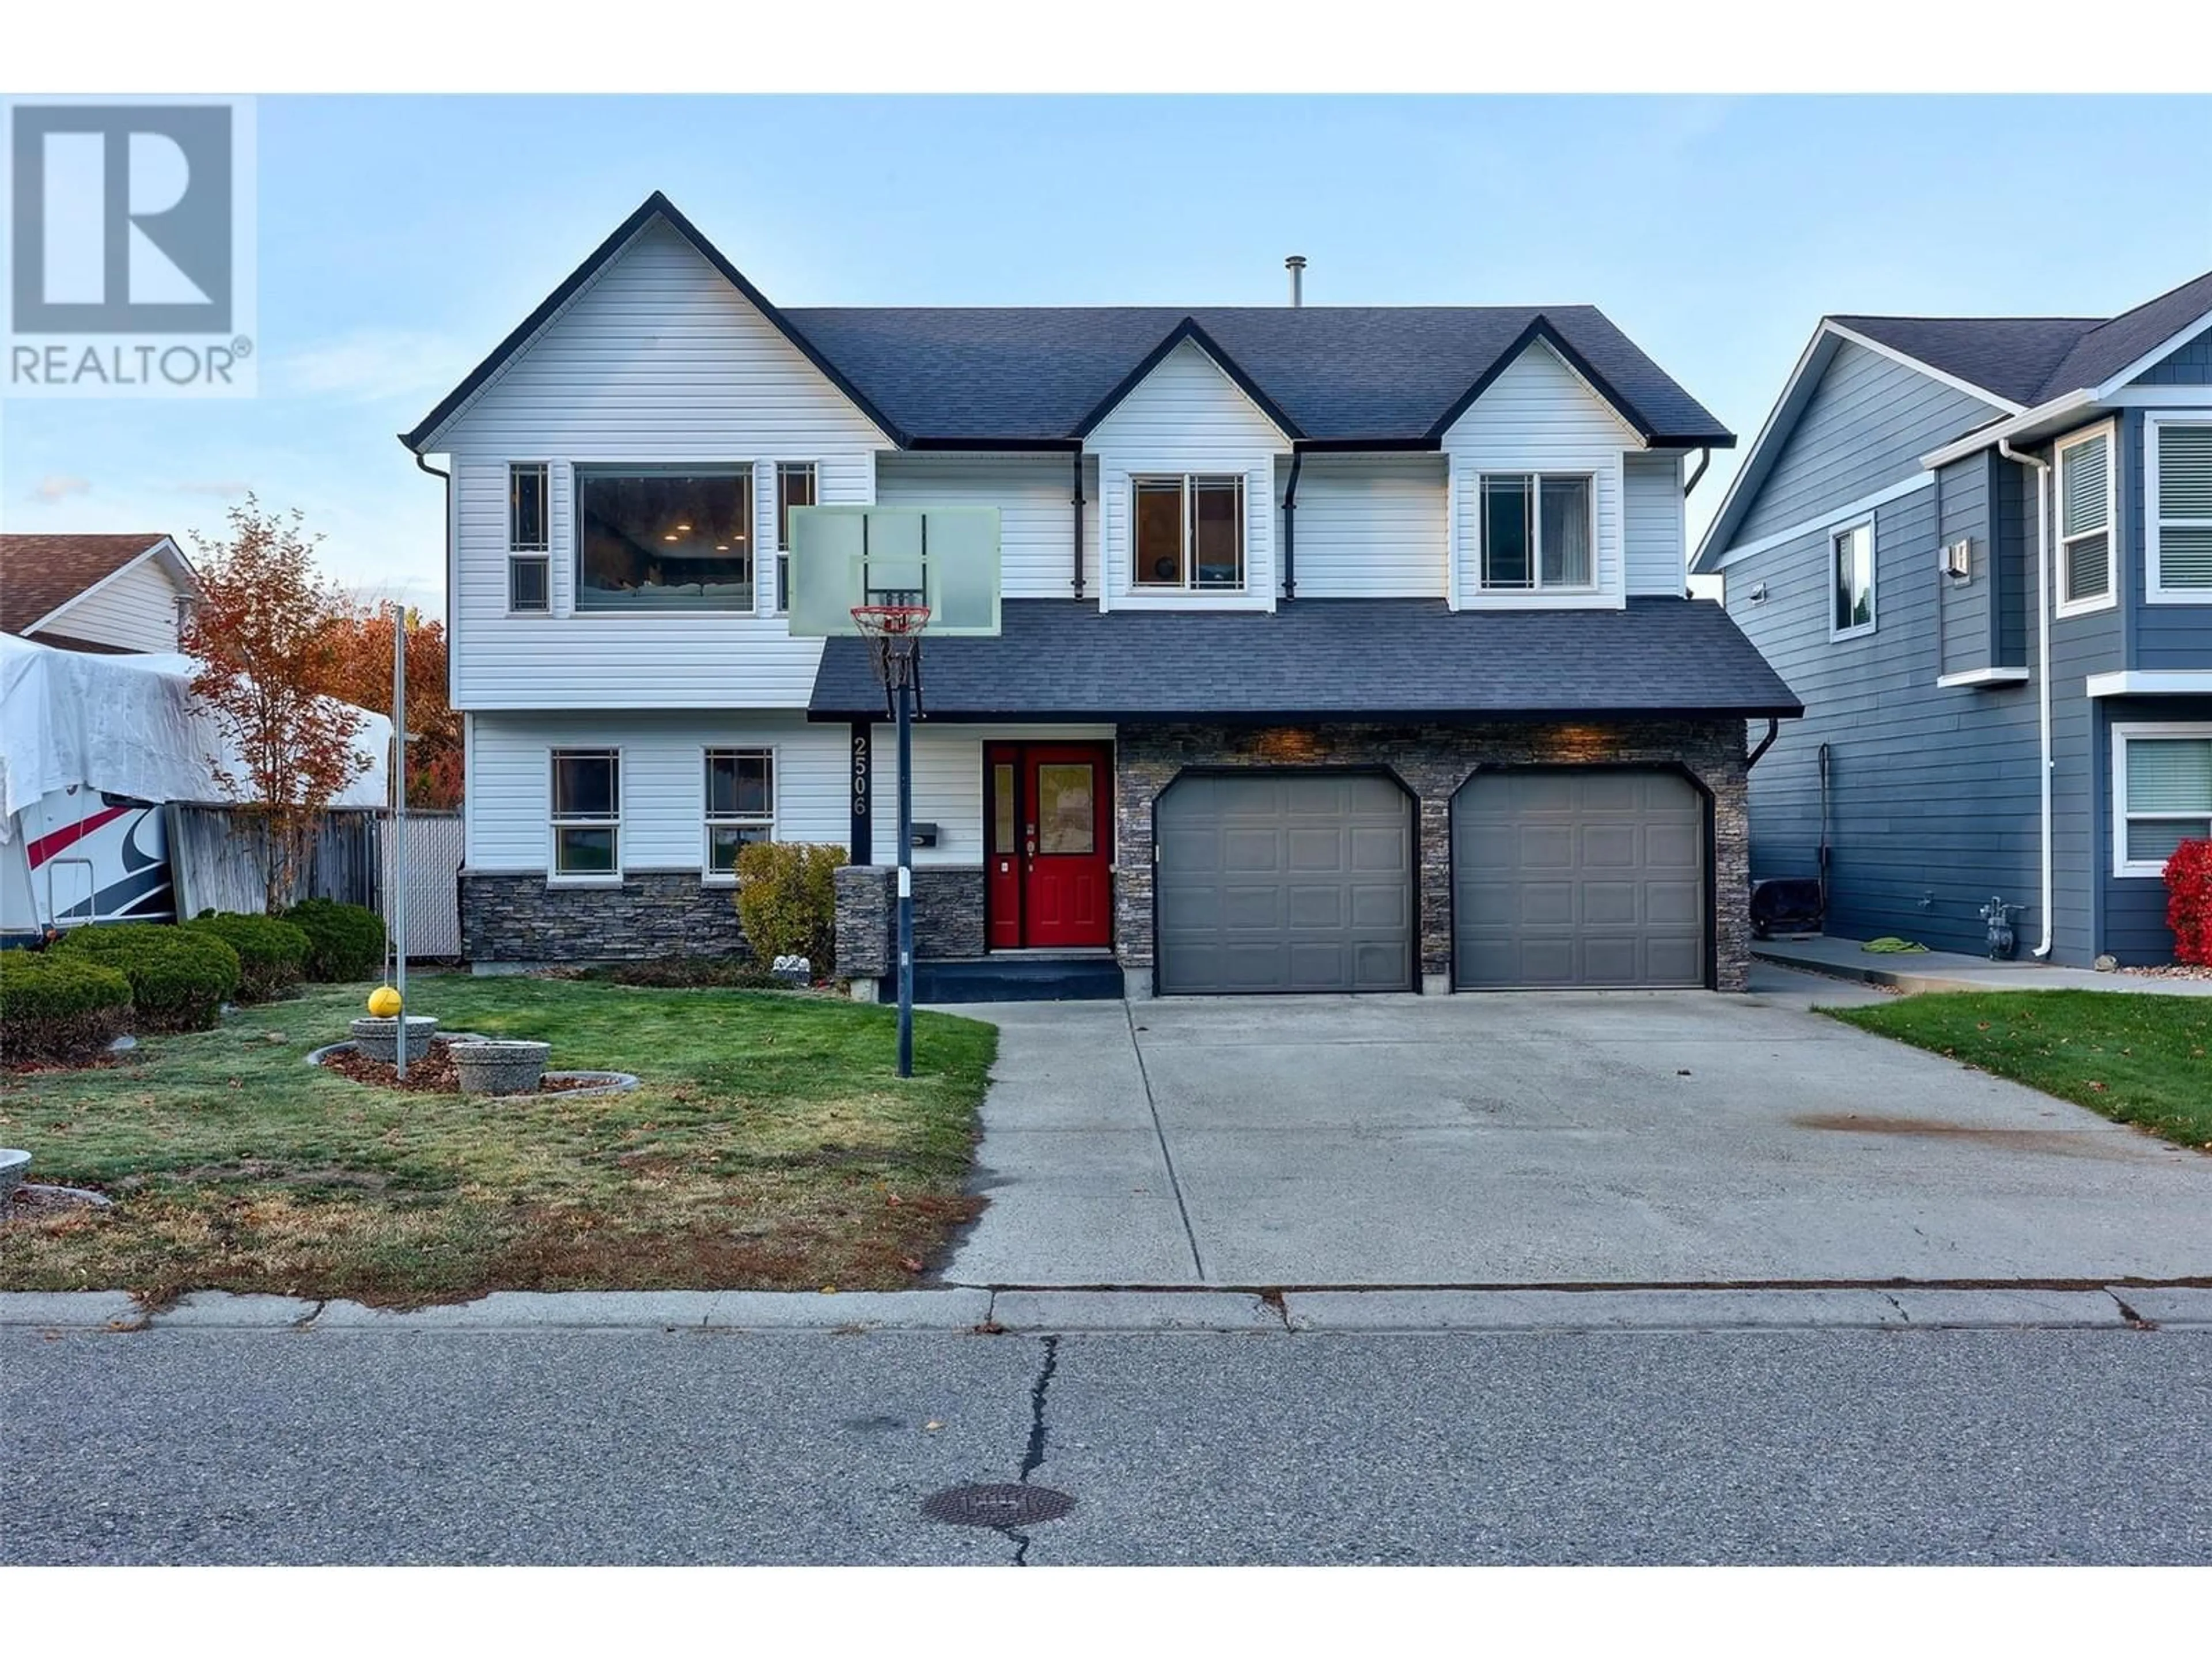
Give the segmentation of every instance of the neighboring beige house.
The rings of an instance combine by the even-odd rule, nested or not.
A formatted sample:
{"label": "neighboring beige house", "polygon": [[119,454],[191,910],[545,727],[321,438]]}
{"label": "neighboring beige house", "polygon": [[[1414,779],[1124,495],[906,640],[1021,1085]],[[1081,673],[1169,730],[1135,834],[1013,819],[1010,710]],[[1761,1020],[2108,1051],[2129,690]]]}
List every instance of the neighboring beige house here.
{"label": "neighboring beige house", "polygon": [[177,650],[180,600],[198,595],[198,578],[173,539],[165,534],[0,535],[0,630],[58,648],[108,653],[165,653]]}

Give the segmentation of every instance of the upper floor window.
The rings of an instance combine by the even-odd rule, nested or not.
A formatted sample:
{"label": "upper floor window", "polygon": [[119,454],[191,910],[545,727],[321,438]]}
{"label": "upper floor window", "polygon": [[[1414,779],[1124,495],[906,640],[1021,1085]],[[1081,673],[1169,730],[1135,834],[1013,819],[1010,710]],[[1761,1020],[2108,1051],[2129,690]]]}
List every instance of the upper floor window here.
{"label": "upper floor window", "polygon": [[2148,416],[2147,500],[2150,504],[2148,531],[2151,599],[2212,601],[2212,420],[2201,414],[2167,417],[2155,413]]}
{"label": "upper floor window", "polygon": [[789,577],[789,550],[791,546],[790,514],[792,508],[811,507],[817,504],[816,465],[810,462],[785,462],[776,465],[778,497],[775,608],[778,612],[788,612],[790,602]]}
{"label": "upper floor window", "polygon": [[580,611],[751,611],[755,602],[750,469],[578,467],[576,485],[578,538],[576,605]]}
{"label": "upper floor window", "polygon": [[1132,479],[1133,586],[1140,591],[1239,592],[1245,586],[1245,481],[1241,475],[1220,476],[1142,476]]}
{"label": "upper floor window", "polygon": [[2058,614],[2064,615],[2100,608],[2114,602],[2112,546],[2117,514],[2115,469],[2112,465],[2113,429],[2109,425],[2059,443],[2056,456],[2058,533]]}
{"label": "upper floor window", "polygon": [[516,612],[544,612],[550,607],[550,528],[548,468],[544,463],[517,463],[509,466],[508,610]]}
{"label": "upper floor window", "polygon": [[705,755],[706,847],[708,872],[720,876],[735,876],[738,851],[746,844],[773,840],[775,823],[774,755],[769,750],[709,749]]}
{"label": "upper floor window", "polygon": [[1871,630],[1875,624],[1875,528],[1870,521],[1834,532],[1832,540],[1832,637],[1841,637]]}
{"label": "upper floor window", "polygon": [[2157,876],[2183,840],[2212,837],[2212,725],[2116,724],[2113,727],[2114,873],[2122,876]]}
{"label": "upper floor window", "polygon": [[1486,474],[1480,478],[1481,586],[1486,590],[1512,592],[1590,591],[1595,587],[1593,481],[1588,475]]}
{"label": "upper floor window", "polygon": [[551,874],[566,877],[618,877],[621,869],[619,850],[621,793],[619,751],[612,750],[555,750],[551,751]]}

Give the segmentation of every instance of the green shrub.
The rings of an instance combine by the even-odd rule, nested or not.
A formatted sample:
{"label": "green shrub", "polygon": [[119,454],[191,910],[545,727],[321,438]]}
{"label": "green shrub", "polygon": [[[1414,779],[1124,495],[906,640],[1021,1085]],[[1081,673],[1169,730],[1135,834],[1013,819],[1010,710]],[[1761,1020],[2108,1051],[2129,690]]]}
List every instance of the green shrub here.
{"label": "green shrub", "polygon": [[247,1002],[264,1002],[283,994],[302,979],[312,944],[307,931],[294,923],[266,915],[209,912],[185,925],[187,928],[222,939],[238,953],[241,966],[239,1000]]}
{"label": "green shrub", "polygon": [[14,1064],[38,1061],[76,1062],[94,1058],[129,1026],[132,999],[131,985],[123,972],[82,956],[52,951],[39,952],[12,950],[0,952],[0,1061]]}
{"label": "green shrub", "polygon": [[292,907],[283,918],[307,933],[311,945],[305,969],[308,978],[325,982],[347,982],[374,977],[381,966],[386,940],[385,925],[374,910],[326,899],[308,899]]}
{"label": "green shrub", "polygon": [[808,958],[816,980],[831,979],[835,970],[835,872],[848,861],[845,849],[836,845],[793,842],[762,842],[741,848],[737,869],[738,884],[734,901],[742,929],[760,967],[772,967],[777,957],[794,955]]}
{"label": "green shrub", "polygon": [[53,950],[86,956],[120,971],[130,981],[137,1026],[143,1030],[210,1030],[218,1021],[222,1003],[238,993],[241,971],[238,952],[222,938],[191,928],[158,924],[131,923],[82,927],[69,932]]}

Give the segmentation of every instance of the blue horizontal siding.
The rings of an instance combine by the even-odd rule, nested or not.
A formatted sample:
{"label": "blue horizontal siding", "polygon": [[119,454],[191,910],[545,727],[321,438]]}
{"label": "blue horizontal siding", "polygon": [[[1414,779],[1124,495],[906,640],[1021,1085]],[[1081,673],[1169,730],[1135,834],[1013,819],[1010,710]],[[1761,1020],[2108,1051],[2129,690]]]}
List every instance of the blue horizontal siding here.
{"label": "blue horizontal siding", "polygon": [[2192,385],[2212,384],[2212,332],[2203,333],[2138,376],[2135,385]]}

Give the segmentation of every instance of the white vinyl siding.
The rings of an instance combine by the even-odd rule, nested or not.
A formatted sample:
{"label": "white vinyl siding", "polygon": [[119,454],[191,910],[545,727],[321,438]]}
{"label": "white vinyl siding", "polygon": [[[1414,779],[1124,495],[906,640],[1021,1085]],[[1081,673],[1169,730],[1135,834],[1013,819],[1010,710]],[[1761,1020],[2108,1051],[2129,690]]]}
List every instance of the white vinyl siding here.
{"label": "white vinyl siding", "polygon": [[[452,456],[456,568],[450,594],[455,706],[482,710],[567,708],[800,708],[807,701],[821,644],[792,638],[761,583],[754,615],[577,615],[574,590],[574,466],[580,463],[716,464],[754,468],[756,523],[774,514],[773,461],[813,460],[823,504],[865,503],[873,499],[875,453],[890,441],[805,356],[678,234],[657,220],[645,228],[435,437],[431,447]],[[507,462],[549,459],[550,616],[507,616]]]}
{"label": "white vinyl siding", "polygon": [[702,872],[706,802],[704,754],[709,749],[768,750],[774,754],[775,830],[778,839],[847,844],[850,830],[849,730],[842,726],[806,723],[802,715],[690,710],[668,712],[544,714],[479,713],[470,717],[466,867],[474,872],[542,872],[547,868],[551,753],[556,750],[619,750],[622,756],[621,864],[624,873],[654,871]]}
{"label": "white vinyl siding", "polygon": [[[1000,512],[1002,592],[1006,599],[1073,597],[1073,458],[1068,454],[972,454],[902,452],[878,458],[875,495],[880,504],[913,507],[995,506]],[[1086,460],[1085,551],[1086,599],[1097,598],[1099,566],[1098,510],[1096,463]]]}
{"label": "white vinyl siding", "polygon": [[[1625,455],[1642,448],[1640,439],[1547,344],[1536,341],[1502,373],[1444,435],[1443,447],[1450,469],[1453,602],[1462,608],[1620,608],[1626,601],[1624,540]],[[1595,489],[1595,590],[1580,592],[1484,590],[1481,579],[1481,477],[1515,472],[1591,475]]]}
{"label": "white vinyl siding", "polygon": [[2194,410],[2183,414],[2151,413],[2145,421],[2147,595],[2152,603],[2212,603],[2212,410]]}
{"label": "white vinyl siding", "polygon": [[1682,597],[1686,592],[1686,502],[1682,492],[1682,456],[1670,452],[1628,453],[1624,458],[1626,586],[1628,594]]}
{"label": "white vinyl siding", "polygon": [[[1445,586],[1447,523],[1444,461],[1439,455],[1376,456],[1309,454],[1300,470],[1294,519],[1296,592],[1300,598],[1443,597]],[[1278,491],[1287,488],[1286,468],[1277,476]]]}
{"label": "white vinyl siding", "polygon": [[[913,850],[915,865],[980,867],[984,860],[982,749],[986,741],[1109,742],[1115,733],[1113,726],[941,726],[933,722],[917,726],[913,732],[914,777],[913,819],[939,825],[938,845]],[[895,730],[880,724],[874,728],[872,745],[872,854],[878,865],[895,862],[897,778]]]}
{"label": "white vinyl siding", "polygon": [[2057,613],[2063,617],[2106,608],[2117,603],[2117,482],[2115,428],[2108,424],[2064,440],[2056,447],[2054,470],[2057,475]]}
{"label": "white vinyl siding", "polygon": [[[1289,453],[1291,441],[1194,342],[1185,341],[1159,362],[1091,432],[1086,448],[1099,458],[1098,498],[1103,517],[1103,572],[1098,597],[1103,608],[1273,609],[1278,586],[1274,527],[1279,495],[1274,458]],[[1131,580],[1132,477],[1138,475],[1238,474],[1245,480],[1245,581],[1242,590],[1184,592],[1137,589]]]}
{"label": "white vinyl siding", "polygon": [[2212,723],[2121,723],[2112,726],[2112,872],[2118,877],[2160,877],[2166,860],[2181,840],[2212,838]]}
{"label": "white vinyl siding", "polygon": [[41,632],[137,652],[168,653],[177,649],[177,601],[180,592],[158,558],[144,558],[110,577],[106,581],[62,607],[41,623]]}

